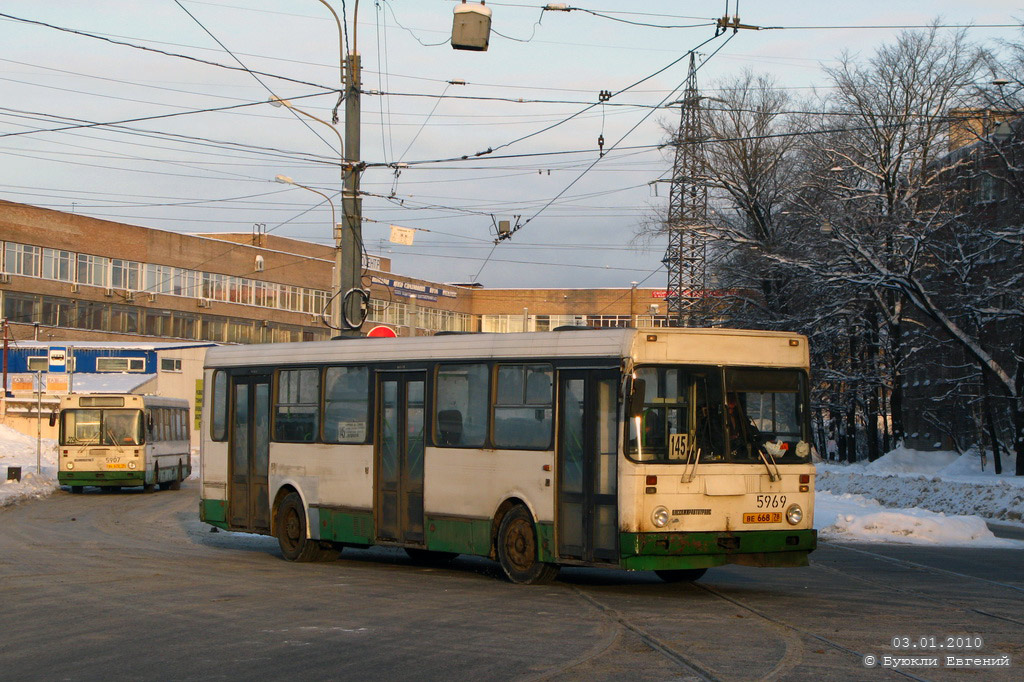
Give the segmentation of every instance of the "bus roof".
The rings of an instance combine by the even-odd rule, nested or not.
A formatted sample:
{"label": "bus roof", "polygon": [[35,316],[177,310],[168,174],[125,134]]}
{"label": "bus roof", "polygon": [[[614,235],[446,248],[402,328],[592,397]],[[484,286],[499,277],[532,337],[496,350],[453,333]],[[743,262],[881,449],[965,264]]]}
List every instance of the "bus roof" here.
{"label": "bus roof", "polygon": [[[332,341],[226,346],[211,348],[206,355],[206,368],[333,363],[391,362],[425,360],[564,358],[615,358],[634,357],[639,361],[666,361],[777,366],[808,366],[806,337],[793,333],[713,328],[619,328],[615,329],[544,332],[458,334],[427,337],[357,338]],[[658,340],[673,344],[670,356],[647,352]],[[739,348],[750,358],[746,361],[736,356]],[[727,348],[721,360],[714,360],[715,353]],[[775,343],[750,344],[758,338]],[[797,340],[796,348],[790,340]]]}

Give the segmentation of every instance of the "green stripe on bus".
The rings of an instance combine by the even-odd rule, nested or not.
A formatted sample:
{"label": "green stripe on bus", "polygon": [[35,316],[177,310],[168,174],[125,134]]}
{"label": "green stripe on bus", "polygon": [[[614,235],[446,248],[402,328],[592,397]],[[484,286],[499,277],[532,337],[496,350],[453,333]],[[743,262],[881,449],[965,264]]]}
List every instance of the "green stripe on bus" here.
{"label": "green stripe on bus", "polygon": [[485,556],[490,555],[491,545],[491,521],[487,519],[443,517],[428,517],[426,525],[426,547],[431,550]]}
{"label": "green stripe on bus", "polygon": [[543,562],[547,562],[552,563],[556,561],[555,551],[554,530],[554,524],[550,522],[545,523],[540,522],[536,524],[536,530],[538,537],[538,559]]}
{"label": "green stripe on bus", "polygon": [[62,485],[91,485],[95,486],[108,485],[135,486],[144,484],[146,471],[113,471],[93,472],[78,471],[74,472],[58,472],[58,483]]}
{"label": "green stripe on bus", "polygon": [[807,554],[816,547],[816,530],[773,530],[767,531],[670,533],[620,533],[621,567],[636,570],[655,570],[682,568],[703,568],[731,563],[744,565],[770,567],[807,566]]}
{"label": "green stripe on bus", "polygon": [[368,511],[339,510],[326,507],[317,507],[320,525],[319,534],[320,539],[329,541],[369,545],[373,543],[373,523],[372,512]]}
{"label": "green stripe on bus", "polygon": [[223,500],[200,499],[200,520],[207,523],[227,530],[227,502]]}

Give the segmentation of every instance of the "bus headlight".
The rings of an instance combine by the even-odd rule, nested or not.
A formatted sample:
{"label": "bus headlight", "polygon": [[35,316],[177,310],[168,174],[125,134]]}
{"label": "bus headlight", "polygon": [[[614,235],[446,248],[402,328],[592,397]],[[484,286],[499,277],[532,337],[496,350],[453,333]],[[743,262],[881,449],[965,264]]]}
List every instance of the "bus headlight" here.
{"label": "bus headlight", "polygon": [[128,468],[131,469],[135,469],[136,467],[136,465],[134,461],[130,461],[129,463],[128,461]]}
{"label": "bus headlight", "polygon": [[74,466],[73,462],[70,462],[70,461],[66,463],[66,467],[68,470],[72,470],[74,467]]}
{"label": "bus headlight", "polygon": [[652,513],[652,521],[655,526],[659,528],[666,526],[669,520],[669,513],[668,509],[662,506],[658,506]]}
{"label": "bus headlight", "polygon": [[786,510],[786,521],[792,525],[797,525],[802,521],[803,515],[802,508],[797,504],[793,504]]}

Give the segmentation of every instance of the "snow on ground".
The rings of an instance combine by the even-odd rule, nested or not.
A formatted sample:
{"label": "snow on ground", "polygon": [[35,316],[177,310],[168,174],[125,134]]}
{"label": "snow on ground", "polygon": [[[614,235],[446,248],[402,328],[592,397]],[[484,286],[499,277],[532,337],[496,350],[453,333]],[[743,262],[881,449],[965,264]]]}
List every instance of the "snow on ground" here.
{"label": "snow on ground", "polygon": [[[859,462],[855,464],[819,463],[817,467],[816,489],[838,495],[851,494],[873,499],[886,507],[900,509],[924,509],[945,514],[947,520],[964,516],[977,516],[994,522],[1024,526],[1024,477],[1014,477],[1015,461],[1004,457],[1002,476],[993,473],[991,461],[982,472],[980,458],[972,450],[962,456],[949,452],[923,452],[899,448],[873,462]],[[833,519],[822,519],[821,529],[832,523]]]}
{"label": "snow on ground", "polygon": [[892,509],[884,507],[876,500],[860,495],[847,493],[836,495],[824,490],[818,490],[815,501],[815,524],[821,538],[841,541],[864,542],[888,542],[904,544],[944,545],[965,545],[1024,549],[1024,542],[996,538],[981,517],[974,515],[950,516],[920,508]]}
{"label": "snow on ground", "polygon": [[[40,473],[36,473],[37,453],[37,438],[27,436],[4,425],[0,425],[0,507],[6,506],[22,499],[47,496],[57,489],[56,474],[56,441],[49,439],[42,439],[40,452],[42,465]],[[12,466],[20,466],[22,473],[20,482],[6,480],[8,468]]]}

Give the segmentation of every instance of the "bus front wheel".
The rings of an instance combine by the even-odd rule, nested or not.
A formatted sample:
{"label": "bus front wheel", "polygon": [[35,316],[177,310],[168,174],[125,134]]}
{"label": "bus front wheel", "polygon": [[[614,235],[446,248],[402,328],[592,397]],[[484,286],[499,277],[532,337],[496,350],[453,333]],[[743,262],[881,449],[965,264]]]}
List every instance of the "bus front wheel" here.
{"label": "bus front wheel", "polygon": [[522,506],[515,506],[503,518],[499,527],[497,542],[497,553],[500,564],[505,574],[511,582],[519,584],[543,584],[552,581],[559,571],[557,565],[541,562],[538,558],[537,538],[532,518],[528,510]]}
{"label": "bus front wheel", "polygon": [[307,537],[306,516],[301,499],[297,493],[291,492],[284,496],[278,504],[275,514],[275,532],[283,557],[290,561],[304,562],[330,560],[338,558],[339,552],[328,544]]}

